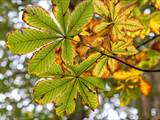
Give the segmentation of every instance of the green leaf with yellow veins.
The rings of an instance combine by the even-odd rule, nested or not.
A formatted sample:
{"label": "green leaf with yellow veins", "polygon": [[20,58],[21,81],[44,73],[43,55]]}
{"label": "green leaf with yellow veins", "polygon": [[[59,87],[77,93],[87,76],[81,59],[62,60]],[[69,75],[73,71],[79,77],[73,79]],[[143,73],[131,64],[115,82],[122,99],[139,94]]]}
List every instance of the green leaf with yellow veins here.
{"label": "green leaf with yellow veins", "polygon": [[75,9],[69,18],[68,23],[67,30],[67,34],[70,36],[74,36],[80,33],[82,29],[83,26],[92,18],[94,9],[93,6],[92,0],[87,0],[85,1],[80,3]]}
{"label": "green leaf with yellow veins", "polygon": [[51,31],[52,33],[52,31],[58,33],[60,32],[58,26],[56,24],[49,15],[49,14],[46,10],[39,6],[29,6],[27,7],[26,7],[23,14],[23,18],[24,22],[28,24],[30,26],[32,26],[39,29],[47,31]]}
{"label": "green leaf with yellow veins", "polygon": [[88,86],[89,88],[90,89],[94,91],[95,88],[98,88],[100,90],[105,90],[105,80],[104,82],[101,78],[97,77],[80,77],[82,82]]}
{"label": "green leaf with yellow veins", "polygon": [[54,33],[52,33],[44,32],[32,29],[26,28],[28,29],[16,30],[10,33],[9,34],[7,38],[7,45],[11,51],[15,52],[13,53],[21,54],[25,54],[33,51],[40,47],[57,39],[59,37]]}
{"label": "green leaf with yellow veins", "polygon": [[84,84],[81,80],[79,83],[79,92],[81,96],[84,103],[85,104],[92,108],[93,109],[95,109],[98,105],[98,97],[96,93],[97,92],[91,92],[91,91],[85,84],[85,82]]}
{"label": "green leaf with yellow veins", "polygon": [[77,93],[78,87],[77,89],[78,83],[78,82],[75,78],[75,80],[70,81],[65,91],[62,92],[64,92],[63,95],[62,95],[57,99],[56,104],[57,107],[56,110],[57,115],[62,116],[64,116],[66,113],[67,115],[72,113],[75,109],[76,103],[75,104],[75,100],[77,97]]}
{"label": "green leaf with yellow veins", "polygon": [[54,64],[56,63],[52,64],[51,67],[50,65],[47,71],[37,75],[40,77],[51,77],[49,78],[56,77],[60,77],[64,75],[62,74],[64,74],[62,69],[60,65],[58,64]]}
{"label": "green leaf with yellow veins", "polygon": [[137,50],[133,45],[131,45],[128,43],[124,41],[120,41],[113,43],[112,50],[112,51],[114,54],[123,55],[133,55],[139,52]]}
{"label": "green leaf with yellow veins", "polygon": [[[68,8],[69,6],[70,0],[58,0],[56,1],[55,2],[57,6],[54,7],[57,7],[53,9],[53,13],[54,13],[57,20],[64,31],[64,34],[66,30],[66,26],[67,24],[68,18],[70,15]],[[54,2],[54,0],[53,0],[53,4]]]}
{"label": "green leaf with yellow veins", "polygon": [[62,44],[62,56],[63,62],[64,60],[66,64],[67,63],[71,64],[73,61],[75,55],[74,51],[75,52],[72,45],[71,40],[64,40]]}
{"label": "green leaf with yellow veins", "polygon": [[[71,16],[68,14],[69,8],[68,10],[70,0],[62,0],[58,1],[56,0],[51,2],[55,2],[58,8],[58,13],[56,17],[59,23],[55,22],[44,9],[38,6],[29,6],[25,8],[23,15],[23,20],[30,26],[36,28],[36,29],[31,28],[29,29],[24,29],[20,31],[15,31],[10,34],[9,33],[7,44],[12,51],[19,54],[23,54],[27,53],[32,52],[40,48],[38,52],[34,53],[39,55],[34,55],[31,61],[29,66],[29,70],[31,74],[42,74],[42,73],[47,71],[47,69],[54,61],[54,52],[55,48],[61,48],[62,50],[62,58],[65,63],[73,63],[73,59],[75,55],[75,49],[74,51],[73,46],[71,43],[72,38],[76,36],[78,34],[77,30],[81,30],[88,20],[92,18],[93,12],[93,7],[92,0],[88,0],[81,2],[73,12]],[[52,50],[51,46],[49,51],[48,52],[48,44],[52,44],[54,46]],[[55,44],[54,45],[55,41],[58,41],[62,44]],[[70,30],[66,34],[66,29]],[[74,35],[72,34],[70,33],[74,33]],[[66,21],[71,20],[68,22]]]}
{"label": "green leaf with yellow veins", "polygon": [[60,44],[61,41],[56,41],[53,43],[43,47],[41,50],[37,51],[35,55],[34,54],[30,61],[28,67],[29,73],[38,75],[39,74],[43,73],[49,70],[47,69],[54,63],[55,57],[55,51],[56,47]]}
{"label": "green leaf with yellow veins", "polygon": [[78,68],[77,74],[81,74],[92,66],[102,55],[100,53],[96,53],[91,55],[89,57],[79,65],[79,70]]}
{"label": "green leaf with yellow veins", "polygon": [[103,2],[99,0],[94,0],[94,6],[95,10],[94,11],[100,15],[103,16],[108,16],[109,12],[107,8],[107,6],[105,6]]}
{"label": "green leaf with yellow veins", "polygon": [[66,79],[55,79],[51,80],[44,80],[38,81],[38,83],[34,86],[33,91],[34,101],[39,104],[47,104],[52,102],[56,100],[67,87],[67,84],[69,84],[70,80]]}
{"label": "green leaf with yellow veins", "polygon": [[56,107],[56,111],[57,115],[62,116],[71,114],[75,109],[76,104],[75,103],[76,97],[77,99],[77,94],[80,93],[80,96],[85,104],[87,104],[90,108],[95,109],[98,105],[98,96],[95,89],[97,88],[100,90],[104,90],[105,86],[104,82],[102,79],[94,77],[87,77],[81,76],[77,77],[77,75],[75,75],[71,73],[72,74],[64,74],[64,78],[56,78],[52,80],[43,80],[38,82],[35,86],[33,91],[34,99],[38,104],[47,104],[51,102],[54,102]]}
{"label": "green leaf with yellow veins", "polygon": [[104,76],[103,75],[108,73],[107,64],[109,58],[107,57],[105,57],[100,60],[98,62],[95,66],[93,70],[93,75],[100,77]]}

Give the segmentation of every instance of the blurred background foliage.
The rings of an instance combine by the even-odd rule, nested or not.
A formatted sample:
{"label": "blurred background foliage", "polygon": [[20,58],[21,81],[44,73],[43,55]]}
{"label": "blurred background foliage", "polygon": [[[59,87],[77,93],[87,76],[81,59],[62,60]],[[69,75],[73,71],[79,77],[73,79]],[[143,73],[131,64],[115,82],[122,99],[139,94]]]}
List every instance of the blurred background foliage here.
{"label": "blurred background foliage", "polygon": [[[47,9],[51,11],[51,5],[50,0],[0,0],[0,120],[56,120],[60,119],[55,114],[53,110],[54,107],[52,103],[45,106],[37,105],[33,103],[32,98],[32,88],[38,78],[29,75],[26,70],[28,58],[31,58],[31,54],[24,55],[18,56],[19,55],[14,55],[10,52],[6,46],[5,42],[5,38],[8,31],[15,29],[19,29],[22,27],[26,26],[21,19],[22,12],[25,6],[31,4],[38,4]],[[137,100],[133,101],[129,106],[125,107],[120,107],[120,102],[118,94],[114,95],[111,99],[104,99],[99,95],[100,100],[100,104],[99,108],[94,111],[90,111],[87,107],[82,107],[79,101],[77,103],[78,107],[76,109],[74,115],[69,116],[62,119],[75,120],[89,120],[98,119],[96,120],[109,119],[119,120],[122,119],[131,119],[135,120],[140,118],[143,119],[147,119],[157,117],[160,113],[160,82],[159,77],[160,79],[160,73],[151,73],[149,74],[145,74],[145,78],[152,84],[153,88],[151,94],[148,96],[142,96]],[[157,0],[151,0],[151,3],[147,3],[149,0],[140,0],[140,9],[135,10],[135,14],[139,14],[140,11],[144,11],[145,14],[151,14],[155,9],[159,9],[160,5]],[[142,34],[142,39],[146,34],[152,36],[154,35],[148,27],[146,22],[146,28]],[[73,9],[75,4],[76,4],[81,0],[71,0],[71,8]],[[110,92],[110,87],[106,84],[106,89]],[[127,3],[134,1],[132,0],[123,0]],[[141,18],[143,20],[150,19],[145,16]],[[156,19],[160,19],[160,13]]]}

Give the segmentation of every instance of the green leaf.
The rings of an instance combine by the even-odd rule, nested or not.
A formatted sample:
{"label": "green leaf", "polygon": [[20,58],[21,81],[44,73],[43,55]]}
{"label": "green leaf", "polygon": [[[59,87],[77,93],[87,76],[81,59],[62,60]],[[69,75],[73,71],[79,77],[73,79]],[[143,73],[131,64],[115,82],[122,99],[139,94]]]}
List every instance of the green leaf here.
{"label": "green leaf", "polygon": [[70,40],[63,40],[62,47],[62,58],[64,62],[65,60],[65,63],[72,63],[73,61],[73,59],[75,55],[73,47]]}
{"label": "green leaf", "polygon": [[89,57],[84,61],[80,64],[79,69],[77,74],[81,75],[81,74],[92,66],[101,56],[101,54],[99,53],[95,53],[97,54],[94,54]]}
{"label": "green leaf", "polygon": [[61,93],[64,93],[62,92],[66,89],[67,85],[70,81],[65,79],[62,79],[58,80],[43,80],[38,82],[35,86],[33,90],[34,100],[39,104],[47,104],[54,101]]}
{"label": "green leaf", "polygon": [[82,2],[75,8],[75,9],[70,18],[69,19],[68,27],[67,30],[67,34],[70,36],[74,36],[78,34],[81,30],[84,25],[92,18],[94,9],[93,8],[92,0],[87,0]]}
{"label": "green leaf", "polygon": [[98,97],[95,91],[90,90],[81,80],[79,83],[79,91],[82,98],[83,102],[93,109],[95,109],[98,105]]}
{"label": "green leaf", "polygon": [[7,42],[7,44],[11,51],[13,51],[15,53],[19,54],[23,54],[31,52],[43,45],[49,42],[53,41],[58,38],[54,33],[50,33],[38,31],[33,29],[23,29],[20,31],[17,30],[12,32],[8,35]]}
{"label": "green leaf", "polygon": [[43,29],[41,30],[51,31],[55,32],[60,33],[59,29],[48,13],[47,11],[42,8],[38,6],[30,6],[26,7],[26,8],[23,14],[23,19],[27,24],[36,28]]}
{"label": "green leaf", "polygon": [[81,76],[81,82],[82,80],[84,84],[85,83],[90,89],[95,90],[93,89],[97,88],[101,90],[104,90],[105,88],[105,83],[101,78],[95,77],[84,77],[82,78]]}
{"label": "green leaf", "polygon": [[70,0],[58,0],[58,2],[57,6],[58,10],[57,13],[56,18],[61,26],[64,32],[66,31],[66,25],[69,15],[69,14],[68,10],[67,10],[69,6]]}
{"label": "green leaf", "polygon": [[96,64],[94,69],[93,72],[94,75],[100,77],[105,73],[108,71],[107,68],[108,57],[105,57],[103,58]]}
{"label": "green leaf", "polygon": [[29,73],[34,74],[38,74],[43,73],[49,70],[47,69],[54,63],[55,57],[55,48],[59,45],[61,41],[56,41],[48,45],[43,47],[42,50],[37,51],[39,52],[36,52],[35,56],[34,54],[31,60],[30,61],[29,66],[28,70],[29,68]]}
{"label": "green leaf", "polygon": [[40,77],[59,77],[63,76],[63,71],[60,65],[58,64],[54,64],[50,66],[47,71],[43,73],[38,75]]}
{"label": "green leaf", "polygon": [[72,80],[69,84],[66,90],[64,91],[62,92],[64,92],[62,96],[58,98],[60,99],[56,100],[59,101],[57,102],[61,104],[55,104],[59,107],[56,108],[56,111],[57,115],[62,116],[64,116],[66,113],[67,115],[72,113],[75,109],[76,104],[75,101],[75,100],[77,96],[77,85],[78,85],[76,80]]}

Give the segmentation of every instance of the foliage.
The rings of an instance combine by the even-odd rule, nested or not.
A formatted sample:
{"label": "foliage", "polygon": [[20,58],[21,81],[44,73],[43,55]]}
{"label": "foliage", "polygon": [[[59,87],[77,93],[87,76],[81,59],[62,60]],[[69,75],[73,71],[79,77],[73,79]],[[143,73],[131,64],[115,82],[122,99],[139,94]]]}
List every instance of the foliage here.
{"label": "foliage", "polygon": [[[148,95],[151,90],[151,84],[142,77],[143,72],[147,72],[160,71],[160,70],[148,70],[142,68],[147,67],[153,67],[158,64],[159,57],[159,53],[153,44],[152,49],[144,49],[140,51],[137,46],[143,44],[143,39],[140,44],[136,42],[147,36],[150,31],[159,34],[159,24],[157,19],[159,18],[159,12],[156,11],[150,15],[141,15],[141,7],[148,2],[139,3],[132,0],[128,2],[124,0],[84,0],[77,5],[74,10],[69,9],[70,0],[52,0],[53,8],[53,12],[56,20],[54,20],[50,17],[49,13],[39,6],[28,6],[24,9],[23,16],[23,21],[30,27],[10,32],[7,38],[7,44],[10,50],[17,54],[24,54],[32,52],[34,53],[28,64],[28,72],[39,77],[43,77],[47,80],[41,80],[37,82],[33,90],[34,101],[38,104],[45,104],[53,102],[55,105],[57,115],[62,116],[71,114],[75,110],[76,102],[75,100],[80,97],[83,103],[93,109],[97,108],[98,104],[98,93],[103,92],[109,97],[113,95],[105,92],[105,83],[107,83],[111,86],[112,90],[110,93],[119,93],[122,106],[129,104],[132,99],[136,98],[141,94]],[[150,58],[143,57],[143,55],[148,57]],[[124,63],[127,67],[123,65]]]}

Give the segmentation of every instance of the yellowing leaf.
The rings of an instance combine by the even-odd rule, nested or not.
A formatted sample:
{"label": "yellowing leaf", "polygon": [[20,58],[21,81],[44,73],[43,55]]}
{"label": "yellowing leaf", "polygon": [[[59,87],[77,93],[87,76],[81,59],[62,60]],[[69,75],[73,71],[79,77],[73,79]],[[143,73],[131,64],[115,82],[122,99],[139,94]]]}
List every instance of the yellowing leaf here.
{"label": "yellowing leaf", "polygon": [[101,59],[95,66],[95,67],[93,71],[93,75],[100,77],[108,76],[109,72],[107,69],[107,65],[108,59],[109,58],[105,57]]}
{"label": "yellowing leaf", "polygon": [[31,59],[29,64],[28,69],[31,74],[36,74],[38,75],[39,73],[43,73],[47,71],[50,66],[54,63],[55,57],[55,48],[56,48],[58,44],[60,44],[61,41],[57,41],[52,44],[50,44],[48,45],[43,47],[42,50],[41,50],[35,53],[37,54],[33,55],[32,59]]}
{"label": "yellowing leaf", "polygon": [[133,45],[129,45],[131,44],[124,41],[119,41],[114,43],[113,42],[112,48],[112,52],[119,55],[133,55],[137,53],[139,52],[136,50],[136,49]]}
{"label": "yellowing leaf", "polygon": [[38,31],[37,30],[26,28],[28,29],[23,29],[20,31],[17,30],[12,32],[8,35],[7,42],[8,47],[14,52],[18,54],[23,54],[27,53],[32,52],[38,48],[46,44],[51,42],[52,41],[57,39],[58,37],[55,33],[51,33]]}
{"label": "yellowing leaf", "polygon": [[75,9],[71,15],[68,21],[67,32],[68,35],[70,36],[74,36],[81,32],[83,26],[92,18],[93,14],[93,7],[92,0],[87,0],[82,2],[75,8]]}
{"label": "yellowing leaf", "polygon": [[46,11],[42,8],[38,6],[30,6],[26,7],[24,12],[23,15],[23,20],[29,25],[43,30],[53,32],[51,31],[56,32],[58,33],[59,31],[59,29],[52,19],[49,15],[47,11]]}
{"label": "yellowing leaf", "polygon": [[154,15],[152,19],[151,17],[150,24],[150,26],[153,32],[157,33],[155,34],[160,34],[160,20],[159,22],[160,16],[160,12],[158,15],[158,13]]}
{"label": "yellowing leaf", "polygon": [[147,81],[143,79],[141,79],[140,82],[140,87],[141,91],[143,94],[144,95],[148,95],[150,92],[152,88],[151,84]]}
{"label": "yellowing leaf", "polygon": [[160,0],[151,0],[151,2],[154,6],[155,5],[156,8],[160,9]]}
{"label": "yellowing leaf", "polygon": [[[125,5],[120,1],[117,2],[113,0],[105,0],[102,6],[107,8],[107,10],[105,10],[106,14],[101,14],[104,13],[97,8],[99,8],[99,4],[102,4],[102,2],[94,2],[96,11],[98,9],[99,14],[102,15],[102,23],[96,27],[95,28],[96,33],[102,32],[106,33],[103,31],[103,29],[107,31],[110,30],[110,38],[111,37],[113,41],[124,40],[126,40],[127,42],[126,32],[133,31],[137,31],[143,28],[143,27],[138,19],[136,19],[133,17],[128,17],[130,16],[133,9],[135,8],[136,4],[137,3],[132,3],[128,5]],[[106,34],[107,35],[109,32],[107,32]]]}
{"label": "yellowing leaf", "polygon": [[133,82],[138,82],[141,74],[142,72],[132,69],[129,71],[118,71],[113,74],[113,78],[117,79],[118,80],[131,80]]}
{"label": "yellowing leaf", "polygon": [[112,72],[116,71],[118,68],[118,62],[114,59],[110,58],[108,61],[108,69]]}

